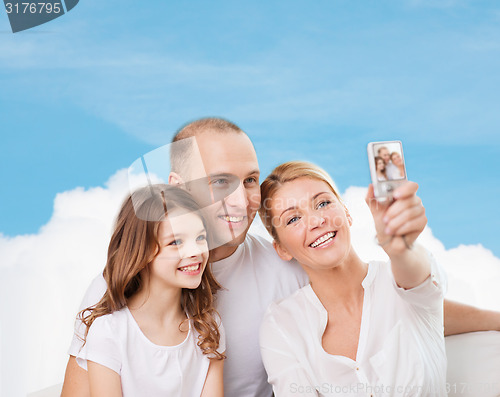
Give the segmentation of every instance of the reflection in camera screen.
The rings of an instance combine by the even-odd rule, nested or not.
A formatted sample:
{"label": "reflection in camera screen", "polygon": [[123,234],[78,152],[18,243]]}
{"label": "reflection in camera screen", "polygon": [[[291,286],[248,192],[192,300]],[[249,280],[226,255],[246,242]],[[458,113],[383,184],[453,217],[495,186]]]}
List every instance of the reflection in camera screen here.
{"label": "reflection in camera screen", "polygon": [[405,167],[402,154],[401,144],[398,142],[392,142],[373,146],[374,154],[375,167],[377,175],[377,179],[380,181],[399,180],[404,179],[406,175]]}

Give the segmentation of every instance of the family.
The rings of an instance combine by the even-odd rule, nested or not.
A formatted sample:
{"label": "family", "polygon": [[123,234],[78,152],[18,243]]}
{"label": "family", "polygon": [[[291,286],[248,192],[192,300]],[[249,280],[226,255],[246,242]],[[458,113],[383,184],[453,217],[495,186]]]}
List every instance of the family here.
{"label": "family", "polygon": [[391,180],[395,180],[405,178],[405,174],[406,175],[403,161],[401,155],[398,151],[389,152],[388,148],[384,146],[377,148],[376,155],[374,159],[375,163],[375,167],[377,175],[377,179],[380,181]]}
{"label": "family", "polygon": [[[427,224],[424,207],[417,194],[418,184],[409,181],[394,190],[394,202],[382,205],[374,199],[372,186],[365,197],[374,220],[377,240],[390,259],[386,262],[361,260],[351,245],[350,228],[353,221],[330,176],[317,165],[296,160],[279,165],[260,183],[258,159],[250,138],[237,125],[220,118],[203,118],[186,125],[173,137],[172,151],[168,184],[154,184],[132,191],[121,207],[109,245],[106,266],[87,291],[78,314],[61,396],[200,396],[259,397],[348,395],[353,396],[446,396],[446,359],[444,335],[500,328],[500,316],[443,299],[447,277],[429,252],[415,241]],[[248,232],[257,211],[273,242]]]}

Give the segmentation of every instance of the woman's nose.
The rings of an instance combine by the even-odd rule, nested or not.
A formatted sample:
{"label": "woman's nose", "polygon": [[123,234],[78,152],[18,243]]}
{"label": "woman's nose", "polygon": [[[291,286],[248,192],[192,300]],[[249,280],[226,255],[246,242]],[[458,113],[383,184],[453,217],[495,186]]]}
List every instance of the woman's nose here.
{"label": "woman's nose", "polygon": [[321,214],[314,214],[309,217],[309,225],[311,229],[322,226],[325,222],[325,219],[323,215]]}

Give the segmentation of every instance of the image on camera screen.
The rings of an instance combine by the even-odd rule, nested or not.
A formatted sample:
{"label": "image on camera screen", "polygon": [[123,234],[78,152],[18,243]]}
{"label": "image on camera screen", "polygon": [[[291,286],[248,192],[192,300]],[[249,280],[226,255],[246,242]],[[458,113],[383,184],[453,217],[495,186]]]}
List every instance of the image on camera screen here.
{"label": "image on camera screen", "polygon": [[388,181],[405,179],[406,175],[405,165],[403,159],[401,143],[399,142],[385,142],[373,146],[373,153],[377,178],[378,181]]}

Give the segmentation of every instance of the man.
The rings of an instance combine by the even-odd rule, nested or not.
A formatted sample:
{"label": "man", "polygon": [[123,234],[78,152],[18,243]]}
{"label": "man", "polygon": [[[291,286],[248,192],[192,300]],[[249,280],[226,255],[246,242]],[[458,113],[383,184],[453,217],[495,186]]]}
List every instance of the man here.
{"label": "man", "polygon": [[[258,339],[260,323],[264,312],[271,302],[285,297],[307,283],[307,279],[297,263],[280,261],[269,241],[247,233],[260,204],[259,171],[256,153],[248,136],[234,124],[224,120],[211,118],[198,120],[185,126],[174,137],[173,143],[188,142],[184,150],[173,152],[171,156],[172,168],[169,183],[182,185],[196,196],[199,191],[208,191],[198,183],[189,184],[192,181],[205,181],[212,195],[217,196],[214,192],[221,186],[235,185],[223,200],[212,200],[206,207],[209,213],[210,230],[215,232],[215,243],[211,244],[210,260],[213,264],[214,275],[224,288],[217,296],[216,304],[223,321],[226,332],[227,361],[224,367],[224,385],[226,397],[270,397],[272,393],[261,359]],[[488,329],[500,329],[500,317],[470,307],[447,302],[445,306],[445,333],[450,334]],[[77,364],[75,358],[81,343],[75,338],[71,347],[62,396],[89,396],[87,374]],[[93,282],[87,293],[82,306],[86,307],[97,302],[107,288],[101,276]]]}

